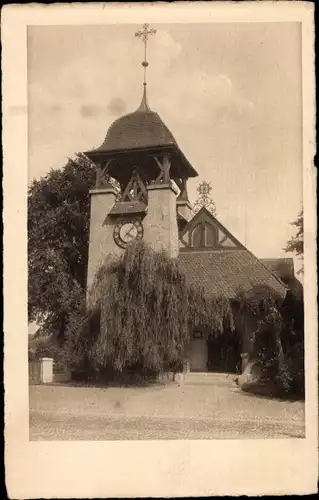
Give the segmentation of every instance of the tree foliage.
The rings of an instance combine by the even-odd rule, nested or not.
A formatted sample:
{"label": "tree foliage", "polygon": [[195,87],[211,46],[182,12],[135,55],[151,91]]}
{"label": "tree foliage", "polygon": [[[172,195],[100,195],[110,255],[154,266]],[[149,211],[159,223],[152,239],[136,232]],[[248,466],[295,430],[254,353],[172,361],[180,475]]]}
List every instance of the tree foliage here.
{"label": "tree foliage", "polygon": [[48,333],[53,334],[62,341],[70,312],[79,307],[84,295],[88,254],[89,216],[89,190],[95,183],[95,167],[84,155],[80,154],[69,160],[62,169],[52,170],[44,177],[39,180],[34,180],[30,186],[28,194],[28,311],[29,321],[36,321]]}
{"label": "tree foliage", "polygon": [[60,357],[61,353],[61,349],[58,348],[54,343],[51,338],[43,338],[35,338],[29,339],[28,344],[28,357],[29,361],[33,361],[38,360],[44,357],[54,358],[56,361]]}
{"label": "tree foliage", "polygon": [[299,295],[294,295],[289,289],[283,302],[270,295],[262,297],[258,294],[241,294],[239,298],[241,308],[247,314],[257,317],[257,327],[252,336],[253,349],[250,356],[259,372],[259,381],[246,386],[246,390],[258,393],[281,397],[285,396],[302,398],[304,394],[304,337],[303,314],[303,298]]}
{"label": "tree foliage", "polygon": [[[240,313],[246,324],[248,322],[255,326],[255,330],[250,332],[250,339],[252,343],[252,350],[250,354],[260,372],[262,379],[273,378],[277,372],[279,359],[282,350],[280,333],[282,325],[282,318],[280,312],[280,305],[281,301],[271,289],[267,287],[253,287],[250,291],[244,292],[240,292],[237,297],[239,304]],[[253,319],[252,323],[249,318]]]}
{"label": "tree foliage", "polygon": [[288,241],[284,250],[288,252],[294,253],[297,257],[303,258],[304,248],[304,227],[303,212],[303,208],[298,215],[295,221],[291,223],[296,229],[296,234]]}
{"label": "tree foliage", "polygon": [[285,300],[280,310],[281,315],[283,320],[281,332],[281,337],[285,358],[284,363],[279,372],[277,378],[286,393],[296,396],[304,397],[305,391],[305,377],[304,354],[304,305],[303,294],[296,294],[288,290]]}
{"label": "tree foliage", "polygon": [[170,259],[163,253],[154,252],[141,241],[129,246],[121,257],[102,266],[97,275],[90,294],[90,308],[86,317],[78,315],[72,324],[72,330],[68,336],[69,353],[75,362],[93,366],[97,369],[111,367],[119,372],[132,367],[136,370],[158,372],[168,369],[177,369],[181,364],[185,348],[190,339],[190,335],[194,328],[200,327],[215,336],[223,332],[224,326],[232,324],[231,308],[227,299],[208,297],[202,290],[191,287],[176,260]]}

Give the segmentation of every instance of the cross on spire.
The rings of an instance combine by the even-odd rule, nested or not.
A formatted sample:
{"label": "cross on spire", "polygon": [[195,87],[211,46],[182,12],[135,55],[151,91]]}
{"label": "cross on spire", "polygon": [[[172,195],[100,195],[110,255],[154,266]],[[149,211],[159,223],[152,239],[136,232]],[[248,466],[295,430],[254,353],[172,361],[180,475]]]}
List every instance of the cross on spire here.
{"label": "cross on spire", "polygon": [[144,60],[142,63],[142,65],[144,69],[144,79],[143,83],[144,87],[147,85],[146,80],[146,69],[149,64],[147,61],[147,44],[149,36],[157,34],[157,30],[149,27],[149,24],[145,23],[143,26],[142,30],[140,30],[135,33],[135,37],[140,38],[142,38],[142,40],[144,44]]}

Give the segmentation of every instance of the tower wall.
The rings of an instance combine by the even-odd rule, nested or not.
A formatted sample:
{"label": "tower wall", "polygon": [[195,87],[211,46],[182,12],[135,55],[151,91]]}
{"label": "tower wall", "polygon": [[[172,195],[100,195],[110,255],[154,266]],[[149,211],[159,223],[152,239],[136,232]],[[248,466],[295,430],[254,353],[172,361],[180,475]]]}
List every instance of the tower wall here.
{"label": "tower wall", "polygon": [[87,295],[91,288],[96,273],[107,257],[118,256],[124,251],[114,243],[113,232],[115,223],[108,215],[116,200],[116,192],[112,189],[108,188],[106,189],[95,189],[90,191],[91,198],[90,217],[89,244],[88,269],[87,276]]}
{"label": "tower wall", "polygon": [[192,217],[192,207],[189,201],[187,200],[177,200],[177,210],[180,215],[182,215],[188,222]]}
{"label": "tower wall", "polygon": [[144,220],[144,239],[147,244],[156,251],[165,250],[170,257],[174,258],[178,256],[178,247],[179,249],[178,236],[177,216],[176,207],[176,200],[177,192],[173,186],[169,184],[160,184],[156,185],[152,185],[148,187],[148,205],[147,214]]}

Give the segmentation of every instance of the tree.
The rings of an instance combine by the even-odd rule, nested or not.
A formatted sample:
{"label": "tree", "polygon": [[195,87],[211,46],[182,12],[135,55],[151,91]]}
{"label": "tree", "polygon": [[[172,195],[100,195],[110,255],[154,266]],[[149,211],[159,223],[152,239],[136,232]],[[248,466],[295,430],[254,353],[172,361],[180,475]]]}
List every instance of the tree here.
{"label": "tree", "polygon": [[190,332],[199,327],[209,335],[218,335],[223,333],[225,325],[232,326],[232,315],[229,302],[226,298],[207,296],[201,289],[190,286],[176,259],[170,259],[163,253],[156,253],[141,241],[129,246],[121,257],[102,266],[95,278],[88,302],[87,316],[80,312],[76,313],[70,322],[67,340],[68,362],[75,367],[93,368],[98,372],[105,369],[110,369],[120,372],[130,368],[139,373],[157,373],[166,369],[177,370],[181,367],[185,347],[190,339]]}
{"label": "tree", "polygon": [[284,250],[287,252],[295,253],[297,257],[303,258],[304,246],[304,233],[303,212],[303,208],[298,215],[296,220],[290,223],[297,228],[297,232],[295,236],[294,236],[288,241]]}
{"label": "tree", "polygon": [[89,229],[89,211],[90,207],[89,190],[94,184],[96,168],[83,154],[77,154],[73,159],[69,159],[66,165],[62,169],[52,170],[44,177],[39,180],[34,180],[29,188],[28,198],[28,321],[36,321],[45,332],[54,336],[59,342],[63,342],[64,334],[70,313],[82,302],[85,292]]}

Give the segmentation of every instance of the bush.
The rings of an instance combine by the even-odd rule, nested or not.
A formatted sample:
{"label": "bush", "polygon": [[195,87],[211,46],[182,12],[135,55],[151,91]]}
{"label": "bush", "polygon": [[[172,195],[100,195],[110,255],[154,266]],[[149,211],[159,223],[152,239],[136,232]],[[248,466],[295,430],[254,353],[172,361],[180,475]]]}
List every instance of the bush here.
{"label": "bush", "polygon": [[66,331],[66,341],[63,350],[63,361],[71,368],[76,379],[83,379],[90,380],[96,378],[96,372],[90,360],[90,350],[92,345],[96,340],[99,331],[100,315],[100,311],[97,307],[87,311],[84,300],[74,312],[70,316]]}
{"label": "bush", "polygon": [[281,332],[281,337],[284,349],[285,358],[285,362],[279,371],[277,379],[278,390],[283,394],[296,398],[304,398],[305,394],[305,381],[304,358],[304,308],[302,288],[294,294],[290,289],[281,308],[281,312],[283,319],[283,324]]}
{"label": "bush", "polygon": [[303,330],[303,305],[289,294],[281,305],[274,298],[268,297],[267,299],[250,297],[248,301],[241,297],[241,305],[249,313],[255,315],[258,319],[258,327],[252,336],[253,346],[252,357],[260,372],[259,382],[254,384],[254,391],[258,393],[258,385],[264,394],[268,391],[269,395],[281,397],[304,398],[304,353]]}
{"label": "bush", "polygon": [[280,347],[278,340],[279,334],[277,327],[272,321],[268,322],[264,320],[260,320],[259,326],[257,330],[253,335],[253,357],[260,369],[261,377],[262,381],[274,380],[279,369]]}
{"label": "bush", "polygon": [[305,394],[304,360],[304,345],[302,341],[295,346],[287,355],[282,367],[279,370],[276,378],[276,382],[279,394],[286,395],[290,397],[304,398]]}

